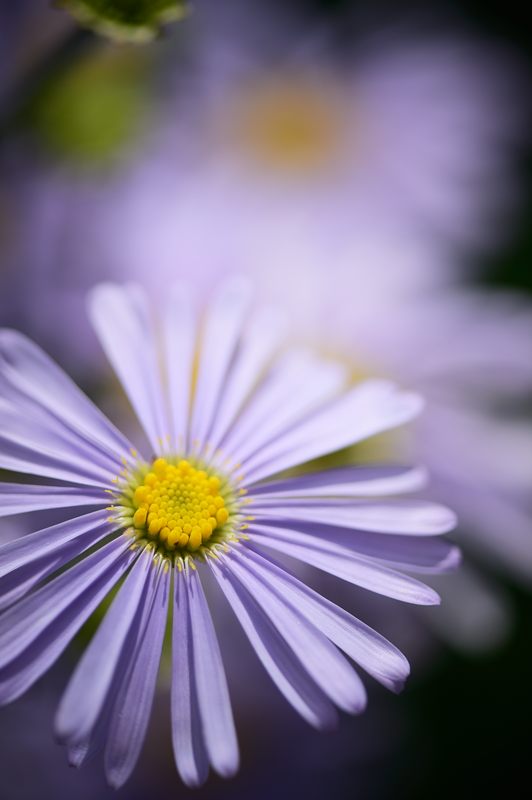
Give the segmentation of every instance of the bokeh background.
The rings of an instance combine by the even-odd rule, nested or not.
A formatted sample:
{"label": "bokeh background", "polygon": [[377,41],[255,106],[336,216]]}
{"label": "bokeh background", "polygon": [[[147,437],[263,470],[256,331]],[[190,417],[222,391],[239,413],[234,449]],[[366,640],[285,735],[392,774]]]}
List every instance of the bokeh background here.
{"label": "bokeh background", "polygon": [[[532,302],[532,166],[529,76],[532,32],[523,3],[470,1],[415,4],[313,0],[285,3],[238,3],[221,0],[190,0],[191,14],[148,45],[118,45],[79,27],[66,12],[39,0],[0,2],[0,324],[19,328],[37,339],[115,416],[125,415],[83,317],[83,293],[95,280],[135,278],[162,292],[170,276],[191,274],[211,289],[217,272],[242,267],[248,258],[261,263],[258,291],[281,300],[284,292],[321,314],[308,285],[320,288],[331,263],[352,247],[378,261],[402,261],[404,249],[423,267],[408,280],[425,284],[426,270],[445,271],[445,279],[430,280],[431,302],[447,289],[448,275],[470,289],[482,287],[492,297],[510,290],[520,312]],[[198,792],[201,797],[413,798],[498,797],[528,783],[532,716],[532,582],[489,564],[481,574],[498,597],[495,614],[481,613],[483,635],[474,647],[394,605],[375,601],[367,611],[403,649],[414,665],[411,681],[399,698],[372,687],[368,711],[358,719],[343,718],[339,731],[319,735],[295,717],[258,669],[240,631],[228,628],[224,650],[235,706],[243,760],[240,774],[229,783],[214,777]],[[242,174],[231,153],[220,167],[220,157],[239,112],[230,91],[233,74],[250,74],[265,62],[276,73],[276,99],[288,85],[287,54],[297,55],[297,63],[328,75],[355,74],[369,40],[383,61],[397,41],[429,41],[428,53],[414,58],[413,73],[430,74],[430,45],[442,32],[455,46],[444,56],[454,69],[463,60],[474,77],[466,111],[480,102],[482,134],[499,136],[505,145],[495,152],[460,151],[462,117],[441,132],[438,118],[424,131],[423,120],[432,99],[407,107],[405,125],[419,128],[420,143],[427,136],[457,137],[460,168],[476,157],[487,174],[474,198],[457,178],[450,196],[434,200],[422,189],[410,215],[406,213],[409,183],[399,184],[398,199],[365,175],[361,193],[325,188],[312,208],[307,204],[311,188],[286,189],[281,209],[275,191],[257,189],[256,175]],[[69,671],[90,631],[86,630],[53,670],[24,697],[0,712],[0,798],[108,798],[116,793],[106,787],[100,760],[73,771],[52,736],[53,712]],[[117,793],[125,800],[186,796],[172,763],[168,708],[162,686],[143,753],[132,780]],[[252,141],[269,159],[287,151],[298,169],[314,156],[314,142],[263,144],[265,118],[261,116]],[[530,383],[525,391],[509,388],[505,403],[530,428]],[[418,168],[412,153],[401,152],[401,128],[386,131],[385,154]],[[512,449],[485,445],[485,456],[513,475]],[[515,340],[516,360],[532,363],[532,340],[527,326]],[[16,528],[2,523],[0,541],[24,533],[25,520]],[[308,240],[316,219],[325,220],[323,237]],[[513,327],[511,317],[500,314],[498,335]],[[208,129],[222,107],[220,132]],[[523,473],[522,485],[532,487],[532,472]],[[353,168],[349,159],[339,166],[342,175]],[[326,125],[319,133],[322,142],[332,135]],[[463,90],[458,74],[451,97]],[[310,222],[292,211],[307,208]],[[221,47],[233,37],[240,49]],[[366,285],[362,277],[359,292],[363,302]],[[501,519],[501,542],[508,535]],[[528,557],[532,560],[532,521]]]}

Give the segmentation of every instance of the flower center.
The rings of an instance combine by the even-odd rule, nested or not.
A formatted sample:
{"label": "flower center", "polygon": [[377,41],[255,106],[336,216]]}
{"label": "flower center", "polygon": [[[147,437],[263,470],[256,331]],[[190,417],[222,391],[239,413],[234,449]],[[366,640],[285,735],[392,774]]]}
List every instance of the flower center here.
{"label": "flower center", "polygon": [[224,497],[221,493],[222,483],[219,478],[193,466],[188,460],[181,460],[175,464],[169,462],[164,458],[158,458],[152,463],[151,468],[133,491],[133,525],[138,535],[145,535],[157,541],[169,550],[182,550],[195,551],[210,540],[214,533],[220,532],[230,517]]}
{"label": "flower center", "polygon": [[238,99],[232,113],[232,128],[242,147],[256,160],[284,172],[313,172],[327,165],[338,156],[341,149],[344,127],[340,104],[324,87],[294,76],[293,79],[270,79],[254,85]]}

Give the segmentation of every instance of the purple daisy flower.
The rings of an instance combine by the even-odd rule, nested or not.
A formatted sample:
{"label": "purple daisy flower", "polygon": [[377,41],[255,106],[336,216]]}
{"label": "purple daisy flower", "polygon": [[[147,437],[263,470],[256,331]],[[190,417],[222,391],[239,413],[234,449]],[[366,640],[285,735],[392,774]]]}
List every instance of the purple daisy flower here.
{"label": "purple daisy flower", "polygon": [[20,334],[6,329],[0,335],[1,416],[0,467],[48,479],[49,484],[5,483],[0,486],[2,516],[46,509],[78,509],[80,514],[0,547],[0,657],[0,703],[15,700],[46,671],[108,594],[118,587],[112,603],[70,680],[57,714],[56,732],[66,745],[71,763],[79,766],[89,754],[103,747],[108,782],[117,787],[127,781],[139,755],[151,710],[168,616],[172,619],[172,735],[177,769],[188,786],[202,784],[211,766],[224,777],[238,769],[238,748],[221,653],[201,583],[213,575],[269,675],[292,706],[311,724],[321,729],[335,723],[336,708],[358,714],[366,704],[365,688],[343,652],[388,689],[399,690],[410,671],[405,657],[378,633],[304,584],[274,558],[288,556],[379,594],[414,604],[437,604],[435,591],[404,572],[443,572],[457,563],[457,548],[435,537],[454,526],[453,514],[440,505],[401,496],[419,489],[425,481],[422,469],[401,467],[342,468],[294,475],[293,468],[411,420],[420,410],[421,400],[386,381],[371,381],[349,387],[345,368],[300,350],[277,353],[283,334],[282,320],[271,310],[250,312],[250,292],[245,282],[234,279],[223,284],[201,317],[186,285],[174,287],[157,310],[160,324],[155,331],[144,294],[137,287],[99,286],[90,297],[90,315],[98,335],[147,436],[149,457],[142,456],[41,349]]}
{"label": "purple daisy flower", "polygon": [[333,242],[343,235],[349,242],[352,221],[362,220],[372,209],[376,219],[396,221],[419,236],[428,236],[446,247],[477,250],[498,245],[510,226],[520,188],[514,161],[527,132],[526,71],[517,54],[465,32],[458,19],[454,24],[435,15],[377,15],[372,26],[347,14],[342,19],[344,33],[349,30],[349,46],[335,29],[309,26],[288,3],[230,0],[222,5],[198,0],[186,27],[194,47],[195,73],[188,80],[180,64],[175,82],[181,94],[176,103],[167,105],[174,117],[168,124],[169,163],[179,136],[181,152],[228,175],[227,182],[252,185],[257,214],[283,215],[295,207],[323,229],[326,221]]}

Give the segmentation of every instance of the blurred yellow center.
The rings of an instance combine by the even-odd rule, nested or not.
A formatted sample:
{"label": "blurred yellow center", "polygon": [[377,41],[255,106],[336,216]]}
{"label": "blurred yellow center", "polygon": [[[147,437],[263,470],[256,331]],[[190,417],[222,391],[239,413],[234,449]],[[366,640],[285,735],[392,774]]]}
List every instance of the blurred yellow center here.
{"label": "blurred yellow center", "polygon": [[215,531],[226,523],[229,517],[224,498],[219,492],[221,487],[220,479],[192,466],[188,460],[182,460],[173,465],[163,458],[158,458],[153,463],[143,482],[136,487],[133,498],[134,511],[133,522],[135,529],[158,541],[170,550],[183,549],[194,551],[207,542]]}
{"label": "blurred yellow center", "polygon": [[308,81],[288,78],[288,80],[270,80],[252,87],[233,109],[232,120],[239,142],[254,158],[280,170],[297,171],[309,171],[322,167],[338,154],[343,126],[341,110],[322,86],[313,85]]}

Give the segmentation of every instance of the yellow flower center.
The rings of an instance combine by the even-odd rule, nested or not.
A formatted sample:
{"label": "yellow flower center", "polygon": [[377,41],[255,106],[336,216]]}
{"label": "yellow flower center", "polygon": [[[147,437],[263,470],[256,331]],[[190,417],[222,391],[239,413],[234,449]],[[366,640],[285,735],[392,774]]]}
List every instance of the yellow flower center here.
{"label": "yellow flower center", "polygon": [[133,496],[133,525],[139,535],[145,535],[157,541],[169,550],[182,550],[195,551],[208,541],[216,531],[221,530],[230,517],[225,500],[220,492],[222,485],[221,479],[193,466],[188,460],[181,460],[175,464],[170,463],[164,458],[158,458],[152,463],[151,468],[144,477],[143,482],[136,486]]}
{"label": "yellow flower center", "polygon": [[236,101],[231,111],[231,128],[241,147],[255,159],[281,171],[298,172],[312,172],[327,165],[341,153],[344,130],[344,117],[338,99],[322,85],[314,85],[308,80],[287,76],[282,79],[267,79],[263,83],[255,84]]}

